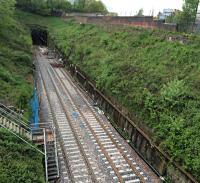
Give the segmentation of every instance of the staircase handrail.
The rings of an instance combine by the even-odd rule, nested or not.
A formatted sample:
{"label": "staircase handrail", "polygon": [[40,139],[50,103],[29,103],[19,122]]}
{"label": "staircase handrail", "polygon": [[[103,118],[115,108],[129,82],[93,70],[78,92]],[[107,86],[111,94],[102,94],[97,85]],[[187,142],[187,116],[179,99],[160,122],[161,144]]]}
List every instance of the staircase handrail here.
{"label": "staircase handrail", "polygon": [[45,172],[46,182],[48,182],[48,171],[47,158],[47,149],[46,145],[47,145],[46,133],[46,129],[43,130],[44,136],[44,144],[45,158]]}
{"label": "staircase handrail", "polygon": [[27,131],[31,131],[31,128],[27,125],[29,124],[27,124],[23,121],[18,118],[16,118],[16,116],[11,113],[8,112],[2,108],[0,108],[0,114],[1,116],[11,120],[13,122],[21,126],[27,130]]}
{"label": "staircase handrail", "polygon": [[0,125],[2,127],[11,133],[24,142],[29,145],[29,146],[37,151],[43,155],[45,155],[45,153],[41,151],[41,150],[34,146],[26,140],[18,135],[18,134],[14,132],[8,128],[1,124]]}
{"label": "staircase handrail", "polygon": [[[14,122],[6,117],[0,113],[0,117],[2,117],[8,120],[8,122],[13,123],[17,125],[19,125],[18,128],[20,129],[18,130],[23,129],[25,133],[30,135],[30,139],[31,138],[33,137],[33,133],[29,130],[28,130],[21,125],[21,127],[20,125]],[[4,128],[8,128],[9,127],[2,125],[4,124],[0,124],[0,125],[6,127]],[[10,130],[14,132],[15,133],[13,130],[9,129]],[[19,132],[19,134],[20,134],[20,133]]]}
{"label": "staircase handrail", "polygon": [[57,140],[55,128],[53,128],[54,141],[55,145],[55,156],[57,168],[58,176],[60,176],[60,173],[58,161],[58,155],[57,144]]}
{"label": "staircase handrail", "polygon": [[8,107],[1,103],[0,104],[0,108],[4,108],[12,113],[17,117],[22,120],[25,124],[29,124],[31,122],[27,120],[27,119],[20,115],[16,112]]}

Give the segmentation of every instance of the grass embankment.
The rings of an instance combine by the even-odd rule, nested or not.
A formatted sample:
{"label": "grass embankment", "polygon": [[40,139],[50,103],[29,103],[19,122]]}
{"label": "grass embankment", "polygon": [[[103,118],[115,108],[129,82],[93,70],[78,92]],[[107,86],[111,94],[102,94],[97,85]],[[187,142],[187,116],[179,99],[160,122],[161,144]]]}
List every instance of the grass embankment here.
{"label": "grass embankment", "polygon": [[2,129],[0,129],[0,182],[3,183],[20,183],[24,182],[29,183],[44,183],[44,178],[43,174],[44,174],[43,166],[41,162],[43,157],[27,145],[23,143],[19,139]]}
{"label": "grass embankment", "polygon": [[24,109],[26,113],[26,117],[28,117],[30,113],[29,105],[29,101],[32,95],[33,88],[32,67],[32,56],[31,47],[32,43],[30,33],[20,24],[13,19],[11,24],[7,27],[1,31],[0,36],[0,102],[8,105],[12,105],[18,107],[16,108]]}
{"label": "grass embankment", "polygon": [[197,36],[188,36],[187,44],[183,44],[178,41],[168,41],[168,37],[172,35],[178,35],[178,33],[173,33],[156,30],[155,31],[136,28],[116,28],[101,27],[90,25],[78,24],[71,22],[64,22],[56,18],[44,18],[28,14],[20,14],[22,21],[37,23],[42,25],[47,24],[50,36],[54,41],[58,48],[63,52],[70,62],[76,64],[92,78],[100,89],[106,90],[107,94],[115,98],[141,121],[143,121],[142,125],[148,126],[153,132],[153,137],[160,145],[163,150],[169,153],[174,160],[178,162],[200,180],[200,137],[199,133],[200,127],[200,100],[199,96],[200,90],[200,54],[199,50],[200,44],[200,38]]}
{"label": "grass embankment", "polygon": [[[18,108],[25,110],[26,117],[30,116],[29,101],[32,95],[33,86],[32,75],[32,58],[31,47],[32,43],[30,34],[28,30],[18,22],[15,19],[13,15],[14,11],[14,1],[4,0],[0,2],[0,72],[0,103],[8,105],[12,105]],[[44,173],[42,159],[41,155],[37,152],[11,134],[0,128],[0,183],[20,183],[25,182],[44,183]]]}

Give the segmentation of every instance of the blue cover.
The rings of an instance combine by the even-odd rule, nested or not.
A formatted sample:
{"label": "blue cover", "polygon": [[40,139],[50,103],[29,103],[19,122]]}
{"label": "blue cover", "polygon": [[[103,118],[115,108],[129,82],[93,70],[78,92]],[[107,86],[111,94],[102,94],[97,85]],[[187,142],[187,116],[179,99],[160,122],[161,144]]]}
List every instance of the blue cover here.
{"label": "blue cover", "polygon": [[33,97],[31,100],[32,116],[30,122],[31,120],[31,125],[33,128],[33,130],[37,130],[39,127],[39,104],[37,92],[37,91],[36,87],[34,90]]}

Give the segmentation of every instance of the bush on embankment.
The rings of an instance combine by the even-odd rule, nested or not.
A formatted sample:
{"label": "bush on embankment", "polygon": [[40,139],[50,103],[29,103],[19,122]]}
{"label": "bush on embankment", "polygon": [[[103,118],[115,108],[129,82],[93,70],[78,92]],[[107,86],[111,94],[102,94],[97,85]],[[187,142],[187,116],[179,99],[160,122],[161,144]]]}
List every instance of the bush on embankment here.
{"label": "bush on embankment", "polygon": [[37,23],[46,23],[49,28],[49,34],[60,51],[64,54],[68,61],[77,65],[94,80],[99,88],[105,90],[107,94],[115,98],[141,121],[143,121],[140,126],[145,125],[152,129],[153,133],[153,138],[158,142],[163,150],[169,153],[173,160],[178,162],[188,171],[200,180],[200,137],[199,133],[200,125],[200,100],[199,96],[200,90],[199,84],[200,78],[200,54],[199,50],[200,44],[200,40],[199,36],[180,35],[187,37],[187,41],[183,44],[178,41],[168,41],[169,36],[181,36],[177,33],[173,33],[156,30],[151,30],[129,27],[124,28],[103,26],[99,27],[93,25],[77,24],[71,21],[65,22],[55,18],[44,18],[20,13],[20,17],[26,22],[37,20]]}
{"label": "bush on embankment", "polygon": [[13,105],[19,108],[23,109],[28,113],[28,104],[32,94],[33,85],[32,76],[32,69],[31,71],[32,63],[32,58],[31,47],[32,43],[31,38],[29,31],[24,28],[20,23],[15,20],[14,15],[14,9],[15,1],[10,1],[4,0],[0,2],[0,13],[1,11],[0,18],[0,102],[9,105]]}
{"label": "bush on embankment", "polygon": [[[0,103],[3,103],[7,105],[13,105],[17,107],[25,110],[27,118],[29,116],[29,102],[32,95],[33,82],[32,79],[32,69],[31,71],[32,64],[31,41],[31,37],[29,31],[24,28],[20,23],[15,20],[14,15],[14,7],[15,1],[11,0],[1,0],[0,3]],[[35,151],[11,134],[0,128],[0,183],[20,183],[24,182],[29,183],[44,183],[44,172],[43,168],[42,157]]]}
{"label": "bush on embankment", "polygon": [[0,128],[0,182],[3,183],[20,183],[24,182],[29,183],[44,183],[44,171],[42,163],[41,164],[43,156],[33,149],[16,137],[9,133],[3,129]]}

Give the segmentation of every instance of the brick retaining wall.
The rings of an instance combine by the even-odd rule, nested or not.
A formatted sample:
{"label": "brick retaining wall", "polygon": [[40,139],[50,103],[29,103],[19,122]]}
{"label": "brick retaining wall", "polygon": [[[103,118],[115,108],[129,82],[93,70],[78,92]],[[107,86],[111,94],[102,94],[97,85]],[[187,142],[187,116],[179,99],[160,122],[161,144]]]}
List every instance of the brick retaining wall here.
{"label": "brick retaining wall", "polygon": [[152,16],[67,16],[64,18],[70,18],[74,17],[77,22],[83,23],[96,24],[101,24],[99,25],[105,24],[124,25],[134,26],[147,28],[154,29],[160,29],[172,31],[177,31],[177,25],[175,24],[167,24],[162,21],[158,20],[154,20]]}

